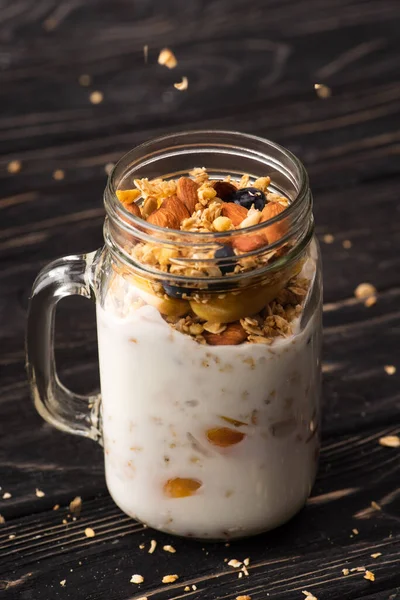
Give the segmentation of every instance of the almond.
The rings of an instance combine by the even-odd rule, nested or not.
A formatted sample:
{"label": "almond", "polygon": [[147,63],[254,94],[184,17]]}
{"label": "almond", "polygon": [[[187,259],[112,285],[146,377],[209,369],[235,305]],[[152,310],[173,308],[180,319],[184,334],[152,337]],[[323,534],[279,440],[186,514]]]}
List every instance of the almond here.
{"label": "almond", "polygon": [[[265,228],[263,232],[269,244],[271,244],[277,241],[283,237],[288,231],[289,226],[287,218],[270,226]],[[277,202],[270,202],[265,205],[262,211],[261,223],[262,222],[269,220],[276,216],[285,210],[284,206]]]}
{"label": "almond", "polygon": [[162,208],[164,208],[176,215],[180,223],[185,219],[190,217],[189,211],[183,202],[180,201],[176,195],[173,195],[164,200],[162,204]]}
{"label": "almond", "polygon": [[203,335],[209,345],[236,345],[240,344],[246,340],[247,334],[243,328],[240,323],[230,323],[223,332],[219,334],[215,334],[204,331]]}
{"label": "almond", "polygon": [[266,245],[266,239],[264,235],[260,234],[255,234],[251,235],[243,236],[233,240],[233,247],[241,252],[245,253],[253,251]]}
{"label": "almond", "polygon": [[186,207],[191,215],[195,211],[195,207],[198,201],[197,191],[198,187],[197,183],[191,179],[187,177],[181,177],[177,183],[177,197]]}
{"label": "almond", "polygon": [[175,214],[163,207],[154,212],[148,217],[147,222],[149,222],[160,227],[174,229],[179,229],[180,225],[180,222],[178,218]]}
{"label": "almond", "polygon": [[233,203],[228,203],[224,202],[222,208],[221,215],[231,219],[232,223],[235,227],[239,225],[247,216],[247,209],[240,205]]}
{"label": "almond", "polygon": [[134,202],[132,203],[122,202],[123,205],[126,210],[132,214],[138,217],[141,217],[141,214],[139,206]]}
{"label": "almond", "polygon": [[237,190],[236,186],[229,182],[218,180],[212,184],[216,192],[218,197],[223,200],[229,199]]}

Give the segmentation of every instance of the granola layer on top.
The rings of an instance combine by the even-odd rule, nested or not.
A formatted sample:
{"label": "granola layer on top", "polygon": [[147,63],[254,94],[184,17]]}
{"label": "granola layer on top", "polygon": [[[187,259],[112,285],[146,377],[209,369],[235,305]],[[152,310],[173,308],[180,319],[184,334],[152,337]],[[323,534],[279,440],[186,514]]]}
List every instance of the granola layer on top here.
{"label": "granola layer on top", "polygon": [[134,179],[134,189],[117,190],[117,197],[129,212],[151,224],[170,230],[198,233],[223,233],[243,229],[244,234],[217,238],[205,250],[198,247],[176,243],[158,245],[156,241],[128,243],[125,249],[136,262],[165,274],[178,275],[203,281],[196,290],[189,286],[155,282],[130,273],[125,269],[115,268],[118,274],[132,283],[137,289],[136,308],[149,303],[154,305],[171,326],[181,332],[189,335],[199,343],[213,345],[232,345],[246,342],[271,344],[277,337],[287,337],[293,333],[293,321],[300,316],[310,281],[300,275],[305,258],[267,273],[256,285],[229,290],[223,286],[216,290],[211,280],[256,270],[261,265],[272,264],[290,250],[291,242],[284,239],[289,229],[288,217],[249,234],[245,229],[266,221],[284,212],[289,204],[289,199],[268,190],[272,180],[266,176],[251,181],[250,175],[243,175],[238,182],[228,176],[223,180],[211,179],[205,168],[194,168],[189,177],[181,177],[177,180],[149,179]]}

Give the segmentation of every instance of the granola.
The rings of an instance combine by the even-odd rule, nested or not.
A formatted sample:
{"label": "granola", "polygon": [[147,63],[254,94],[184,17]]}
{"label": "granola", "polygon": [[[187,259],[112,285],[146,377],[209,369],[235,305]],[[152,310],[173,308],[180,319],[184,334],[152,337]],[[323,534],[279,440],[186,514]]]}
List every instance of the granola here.
{"label": "granola", "polygon": [[[200,344],[235,344],[239,343],[270,344],[278,337],[289,337],[293,332],[292,323],[300,316],[310,283],[309,279],[300,276],[304,259],[281,264],[279,268],[274,268],[274,262],[285,257],[292,247],[288,240],[274,249],[268,249],[269,243],[278,244],[288,231],[287,218],[261,229],[258,233],[247,234],[247,229],[283,214],[289,203],[288,199],[268,189],[272,181],[268,176],[256,178],[252,183],[250,176],[245,173],[238,182],[227,176],[224,180],[211,179],[205,168],[197,167],[190,172],[190,176],[177,179],[134,179],[134,189],[121,189],[117,191],[118,200],[130,212],[153,225],[188,233],[228,233],[243,232],[242,236],[201,245],[175,242],[159,244],[155,241],[136,241],[125,244],[125,250],[137,265],[173,278],[171,283],[163,278],[156,282],[133,274],[125,268],[114,265],[115,273],[134,285],[137,291],[137,309],[146,304],[155,305],[173,329],[189,335]],[[273,266],[257,279],[228,285],[229,277],[251,272],[269,265]],[[188,283],[175,285],[174,276],[188,278]],[[228,323],[237,326],[224,334]],[[215,278],[221,281],[217,286],[214,282]],[[112,283],[118,288],[118,280]]]}

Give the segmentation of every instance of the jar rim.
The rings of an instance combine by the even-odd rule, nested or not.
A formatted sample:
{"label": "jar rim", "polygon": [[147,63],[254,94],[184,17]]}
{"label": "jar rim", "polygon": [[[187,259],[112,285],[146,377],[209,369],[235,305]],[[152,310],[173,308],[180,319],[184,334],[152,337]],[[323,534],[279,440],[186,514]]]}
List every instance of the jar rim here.
{"label": "jar rim", "polygon": [[[226,239],[249,233],[254,233],[270,225],[277,223],[287,217],[293,217],[300,212],[309,191],[309,180],[307,172],[303,164],[293,153],[282,146],[266,138],[236,131],[211,129],[209,130],[191,130],[169,134],[148,140],[124,154],[115,165],[109,175],[104,195],[104,203],[108,216],[115,221],[128,233],[134,233],[139,228],[143,231],[144,222],[146,231],[150,234],[155,233],[161,244],[165,241],[172,244],[175,237],[179,238],[179,244],[197,245],[215,243],[222,238]],[[184,141],[194,136],[203,136],[205,144],[217,148],[229,148],[244,151],[259,158],[270,158],[267,152],[253,150],[246,146],[245,141],[261,144],[267,149],[273,149],[279,152],[292,163],[297,172],[299,184],[299,189],[295,197],[283,212],[266,221],[251,226],[225,232],[198,232],[167,229],[143,220],[129,212],[119,201],[116,194],[119,183],[127,169],[133,167],[131,159],[136,157],[137,169],[141,167],[144,163],[161,157],[167,151],[167,147],[149,154],[146,152],[159,144],[163,145],[173,141],[180,141],[179,149],[182,154],[183,147],[198,147],[199,142],[189,144]],[[211,140],[217,137],[226,137],[227,142],[216,143]],[[229,139],[233,141],[237,138],[238,146],[232,146],[228,144]],[[168,240],[161,240],[159,235],[168,233]],[[209,136],[210,140],[205,140]]]}

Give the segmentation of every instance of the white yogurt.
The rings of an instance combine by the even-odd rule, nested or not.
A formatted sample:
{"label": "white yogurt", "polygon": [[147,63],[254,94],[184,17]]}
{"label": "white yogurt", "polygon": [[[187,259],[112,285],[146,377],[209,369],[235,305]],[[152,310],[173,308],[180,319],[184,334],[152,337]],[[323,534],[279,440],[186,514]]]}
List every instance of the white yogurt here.
{"label": "white yogurt", "polygon": [[[113,300],[106,299],[105,309],[97,306],[98,337],[103,415],[106,477],[109,490],[117,505],[129,515],[159,530],[197,538],[226,539],[259,533],[278,526],[294,515],[305,503],[315,479],[318,449],[319,391],[320,314],[314,314],[304,330],[286,338],[279,338],[271,345],[245,343],[237,346],[209,346],[199,344],[190,337],[171,328],[152,306],[144,306],[121,317],[113,308]],[[165,495],[165,482],[175,478],[195,479],[201,486],[190,497],[172,498]],[[214,446],[208,439],[206,432],[215,427],[228,427],[245,435],[242,441],[229,447]],[[223,420],[221,416],[246,423],[238,428]]]}

